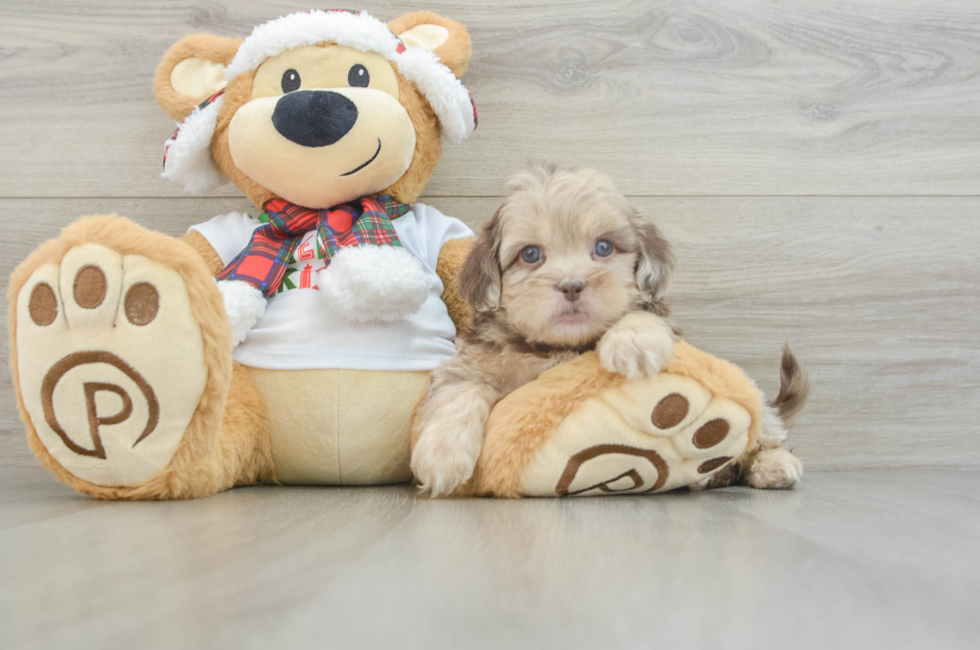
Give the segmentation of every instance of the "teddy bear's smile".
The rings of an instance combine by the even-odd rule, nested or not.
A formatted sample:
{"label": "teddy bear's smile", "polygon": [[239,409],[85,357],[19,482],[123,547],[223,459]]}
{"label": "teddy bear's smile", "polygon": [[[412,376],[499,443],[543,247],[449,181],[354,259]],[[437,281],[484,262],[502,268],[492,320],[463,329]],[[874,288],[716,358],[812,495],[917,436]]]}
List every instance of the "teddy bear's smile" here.
{"label": "teddy bear's smile", "polygon": [[373,156],[365,162],[354,169],[341,175],[341,177],[349,176],[363,169],[372,163],[379,155],[381,151],[382,145],[380,138],[379,137],[377,148]]}

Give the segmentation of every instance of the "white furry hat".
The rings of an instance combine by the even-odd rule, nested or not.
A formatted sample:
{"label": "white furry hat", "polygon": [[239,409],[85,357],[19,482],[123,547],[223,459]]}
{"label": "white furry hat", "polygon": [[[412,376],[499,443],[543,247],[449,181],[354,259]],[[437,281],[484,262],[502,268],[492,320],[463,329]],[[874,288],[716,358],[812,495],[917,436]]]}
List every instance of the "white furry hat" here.
{"label": "white furry hat", "polygon": [[[397,65],[400,73],[419,88],[438,118],[443,135],[456,145],[472,133],[477,125],[476,107],[469,92],[448,67],[441,63],[436,55],[420,47],[407,47],[384,23],[365,12],[353,12],[345,10],[314,10],[290,14],[255,27],[239,48],[233,60],[224,70],[225,79],[229,82],[241,73],[256,69],[267,59],[297,47],[330,41],[365,52],[376,52]],[[185,191],[202,195],[226,181],[211,157],[210,148],[224,92],[220,91],[192,111],[165,144],[163,177],[183,183]]]}

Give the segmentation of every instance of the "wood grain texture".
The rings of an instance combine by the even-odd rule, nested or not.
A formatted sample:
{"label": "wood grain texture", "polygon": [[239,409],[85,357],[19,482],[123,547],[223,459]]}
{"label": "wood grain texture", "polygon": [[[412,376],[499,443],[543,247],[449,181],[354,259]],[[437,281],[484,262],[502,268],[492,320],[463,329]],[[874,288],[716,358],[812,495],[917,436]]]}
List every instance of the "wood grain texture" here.
{"label": "wood grain texture", "polygon": [[[465,23],[472,33],[475,55],[466,80],[480,108],[480,129],[461,147],[449,147],[426,192],[434,196],[495,196],[505,177],[529,157],[548,157],[603,168],[631,195],[980,194],[980,6],[972,0],[828,0],[776,0],[615,1],[600,4],[578,0],[470,2],[434,0],[423,5]],[[179,188],[158,179],[163,144],[173,125],[153,103],[149,84],[156,64],[171,42],[199,31],[244,36],[257,23],[310,5],[298,1],[229,0],[189,3],[170,0],[5,0],[0,7],[0,197],[178,196]],[[360,5],[386,20],[418,7],[418,2],[366,2]]]}
{"label": "wood grain texture", "polygon": [[[778,389],[778,358],[785,339],[811,372],[813,395],[799,426],[791,432],[791,444],[810,469],[933,465],[980,466],[980,424],[974,408],[980,389],[980,233],[975,216],[980,209],[978,198],[819,198],[697,197],[693,198],[637,198],[633,202],[661,227],[678,252],[678,270],[668,294],[676,321],[692,344],[739,364],[771,396]],[[174,236],[210,215],[249,208],[243,199],[127,199],[69,200],[8,200],[7,208],[18,213],[34,212],[35,222],[16,221],[1,235],[5,251],[0,267],[4,276],[37,245],[79,215],[114,211]],[[0,440],[8,437],[6,463],[32,464],[15,411],[9,374],[0,385]],[[440,198],[430,203],[476,228],[497,209],[497,198]]]}
{"label": "wood grain texture", "polygon": [[976,553],[980,479],[978,472],[883,470],[810,474],[795,491],[774,493],[735,488],[712,492],[571,500],[419,500],[411,488],[244,488],[199,501],[168,503],[105,503],[79,496],[40,470],[0,467],[0,644],[17,649],[228,648],[470,648],[722,648],[733,650],[864,648],[967,650],[977,647],[980,567]]}

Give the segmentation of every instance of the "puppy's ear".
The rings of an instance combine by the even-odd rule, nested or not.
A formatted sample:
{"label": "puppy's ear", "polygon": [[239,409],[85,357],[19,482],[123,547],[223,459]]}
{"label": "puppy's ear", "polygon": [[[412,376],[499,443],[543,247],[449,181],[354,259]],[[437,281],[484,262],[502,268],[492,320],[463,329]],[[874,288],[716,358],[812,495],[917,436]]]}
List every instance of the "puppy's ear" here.
{"label": "puppy's ear", "polygon": [[473,248],[466,259],[460,271],[459,279],[460,295],[477,312],[495,311],[499,306],[501,287],[501,270],[499,258],[501,222],[500,209],[492,217],[485,225]]}
{"label": "puppy's ear", "polygon": [[661,299],[668,285],[676,263],[672,247],[653,223],[647,220],[635,210],[632,218],[639,239],[640,247],[635,272],[636,281],[646,303],[656,303]]}
{"label": "puppy's ear", "polygon": [[154,93],[158,104],[175,120],[183,120],[199,103],[225,87],[224,68],[231,62],[243,39],[214,36],[209,34],[199,34],[183,38],[168,49],[157,68],[154,81]]}

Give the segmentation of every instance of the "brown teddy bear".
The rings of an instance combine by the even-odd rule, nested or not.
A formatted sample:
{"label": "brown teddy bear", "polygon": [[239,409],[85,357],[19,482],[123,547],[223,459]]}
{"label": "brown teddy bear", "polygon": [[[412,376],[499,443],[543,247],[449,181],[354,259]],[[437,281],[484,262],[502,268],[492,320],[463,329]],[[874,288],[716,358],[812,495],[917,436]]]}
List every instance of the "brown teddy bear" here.
{"label": "brown teddy bear", "polygon": [[462,223],[416,201],[441,156],[441,137],[457,143],[474,131],[477,115],[469,93],[459,80],[470,62],[470,38],[463,25],[428,12],[411,12],[386,24],[365,13],[314,11],[289,15],[259,26],[245,40],[201,34],[182,39],[165,52],[153,87],[160,107],[181,123],[166,147],[163,175],[199,194],[231,179],[259,209],[257,217],[234,213],[199,224],[180,240],[162,236],[113,215],[82,219],[34,253],[12,276],[12,359],[22,413],[32,449],[59,478],[79,490],[102,498],[177,498],[209,495],[238,483],[273,482],[346,484],[408,482],[409,422],[431,368],[454,354],[455,324],[466,315],[452,280],[470,245],[471,231]]}
{"label": "brown teddy bear", "polygon": [[[454,336],[470,314],[459,296],[456,275],[473,241],[467,226],[416,201],[441,156],[441,138],[458,143],[475,129],[478,115],[461,78],[470,60],[470,38],[462,25],[428,12],[410,12],[386,24],[364,13],[311,10],[259,25],[245,40],[203,34],[182,39],[166,51],[153,85],[157,101],[180,125],[166,146],[163,175],[200,194],[230,179],[258,208],[256,216],[231,212],[196,226],[179,239],[152,232],[116,215],[83,218],[35,251],[11,276],[9,319],[12,376],[30,447],[59,480],[88,495],[112,499],[163,499],[207,496],[241,483],[378,484],[410,481],[411,416],[433,368],[454,355]],[[483,454],[465,493],[512,497],[659,491],[708,480],[756,445],[763,406],[757,389],[738,369],[681,343],[676,358],[657,376],[631,382],[602,370],[591,353],[553,369],[503,400],[490,415]],[[605,417],[611,407],[622,415],[614,422]]]}

